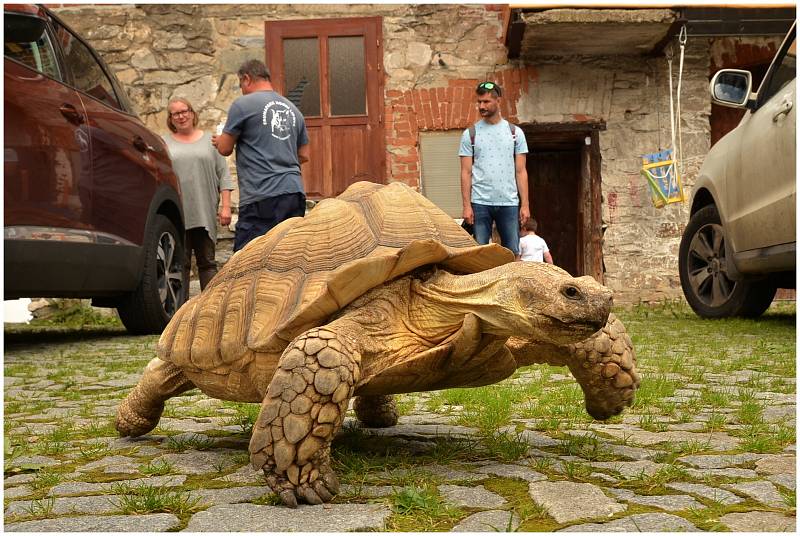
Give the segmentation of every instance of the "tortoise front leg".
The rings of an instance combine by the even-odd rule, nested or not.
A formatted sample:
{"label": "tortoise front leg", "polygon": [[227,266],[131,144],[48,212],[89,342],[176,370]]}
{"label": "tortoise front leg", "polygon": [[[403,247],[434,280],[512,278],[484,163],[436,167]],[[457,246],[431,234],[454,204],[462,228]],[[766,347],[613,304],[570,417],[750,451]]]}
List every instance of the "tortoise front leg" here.
{"label": "tortoise front leg", "polygon": [[353,340],[338,333],[329,327],[313,328],[297,337],[282,354],[278,367],[269,385],[250,442],[251,463],[255,469],[263,469],[268,483],[286,506],[297,507],[298,501],[316,504],[330,501],[339,489],[339,482],[330,466],[330,444],[342,423],[356,384],[360,376],[360,355]]}
{"label": "tortoise front leg", "polygon": [[603,420],[618,414],[626,407],[632,404],[641,379],[636,369],[636,359],[633,346],[622,322],[614,315],[610,313],[606,326],[590,337],[578,343],[566,345],[542,344],[511,337],[506,344],[520,367],[536,363],[546,363],[558,366],[567,366],[580,385],[584,393],[587,412],[596,419]]}

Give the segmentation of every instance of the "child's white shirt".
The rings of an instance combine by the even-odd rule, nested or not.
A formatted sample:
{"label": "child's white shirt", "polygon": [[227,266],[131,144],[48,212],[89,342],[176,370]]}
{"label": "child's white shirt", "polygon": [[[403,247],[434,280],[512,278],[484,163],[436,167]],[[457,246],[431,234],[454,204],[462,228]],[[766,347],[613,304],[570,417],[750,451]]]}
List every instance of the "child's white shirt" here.
{"label": "child's white shirt", "polygon": [[533,261],[544,262],[544,253],[550,251],[545,241],[540,236],[533,234],[521,236],[519,247],[522,262],[523,261]]}

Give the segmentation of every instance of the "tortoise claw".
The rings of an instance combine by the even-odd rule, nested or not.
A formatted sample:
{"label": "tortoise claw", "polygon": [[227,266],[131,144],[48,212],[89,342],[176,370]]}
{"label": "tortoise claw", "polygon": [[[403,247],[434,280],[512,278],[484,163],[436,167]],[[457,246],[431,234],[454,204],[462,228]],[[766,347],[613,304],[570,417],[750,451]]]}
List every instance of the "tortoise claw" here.
{"label": "tortoise claw", "polygon": [[320,480],[316,480],[312,485],[317,494],[321,498],[323,502],[329,502],[333,499],[333,495],[331,493]]}
{"label": "tortoise claw", "polygon": [[322,504],[324,501],[312,487],[307,484],[304,484],[298,487],[297,492],[307,503],[313,505]]}
{"label": "tortoise claw", "polygon": [[295,494],[292,490],[282,490],[278,495],[283,505],[290,508],[297,508],[298,504]]}
{"label": "tortoise claw", "polygon": [[328,467],[325,468],[327,469],[321,472],[320,479],[325,487],[334,495],[338,493],[340,489],[340,484],[338,479],[333,471]]}

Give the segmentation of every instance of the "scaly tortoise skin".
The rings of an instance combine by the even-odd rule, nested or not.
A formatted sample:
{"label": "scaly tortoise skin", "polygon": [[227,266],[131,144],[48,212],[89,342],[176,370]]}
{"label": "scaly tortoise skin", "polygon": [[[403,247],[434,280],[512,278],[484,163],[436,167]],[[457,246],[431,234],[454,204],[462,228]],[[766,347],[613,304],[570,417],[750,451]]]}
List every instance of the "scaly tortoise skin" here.
{"label": "scaly tortoise skin", "polygon": [[513,262],[511,251],[494,244],[479,246],[448,216],[405,184],[380,185],[359,181],[337,198],[322,201],[306,217],[289,219],[237,252],[200,295],[191,299],[177,312],[158,341],[158,356],[148,364],[139,383],[117,409],[116,427],[122,436],[141,436],[156,427],[167,399],[195,387],[214,398],[263,404],[249,446],[252,465],[265,473],[269,485],[287,506],[331,501],[340,484],[330,466],[330,443],[341,425],[352,397],[357,418],[369,426],[394,426],[398,417],[392,394],[491,384],[510,376],[518,367],[540,362],[568,366],[584,390],[587,412],[601,420],[617,414],[631,403],[639,381],[632,344],[621,322],[610,314],[611,292],[590,277],[575,278],[550,264]]}

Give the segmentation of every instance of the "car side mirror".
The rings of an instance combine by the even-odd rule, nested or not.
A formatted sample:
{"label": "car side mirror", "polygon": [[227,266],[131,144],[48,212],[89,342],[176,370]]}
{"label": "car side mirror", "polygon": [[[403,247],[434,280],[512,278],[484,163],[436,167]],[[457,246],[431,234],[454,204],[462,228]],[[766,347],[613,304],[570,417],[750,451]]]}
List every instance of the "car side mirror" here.
{"label": "car side mirror", "polygon": [[752,84],[752,76],[749,71],[733,69],[724,69],[717,72],[711,80],[710,87],[712,102],[724,106],[736,108],[746,108],[750,99]]}
{"label": "car side mirror", "polygon": [[4,43],[29,43],[38,41],[45,32],[47,21],[37,17],[25,15],[4,14]]}

